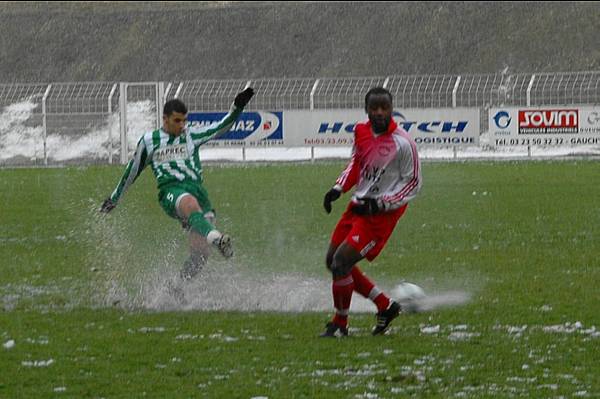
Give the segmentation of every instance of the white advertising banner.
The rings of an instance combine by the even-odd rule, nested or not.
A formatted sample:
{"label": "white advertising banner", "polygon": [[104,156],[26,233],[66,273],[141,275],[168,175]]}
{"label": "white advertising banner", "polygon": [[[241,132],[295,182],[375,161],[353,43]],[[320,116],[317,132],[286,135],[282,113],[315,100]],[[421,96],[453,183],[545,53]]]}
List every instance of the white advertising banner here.
{"label": "white advertising banner", "polygon": [[[479,142],[479,108],[440,108],[438,109],[404,109],[393,113],[394,120],[411,135],[418,145],[453,146],[477,146]],[[363,109],[334,109],[332,110],[298,110],[284,111],[283,121],[284,139],[285,146],[350,146],[353,142],[353,126],[358,122],[367,120],[367,115]]]}
{"label": "white advertising banner", "polygon": [[[221,147],[266,147],[275,146],[286,147],[351,146],[353,142],[353,129],[356,123],[367,120],[367,116],[363,109],[327,109],[322,110],[296,110],[243,112],[227,133],[216,139],[207,142],[204,146]],[[438,109],[406,109],[394,112],[393,117],[397,123],[412,136],[418,145],[449,146],[477,146],[479,142],[479,110],[475,108],[442,108]],[[188,123],[193,126],[206,126],[219,120],[227,113],[224,112],[189,112]]]}
{"label": "white advertising banner", "polygon": [[[215,139],[211,140],[204,144],[205,147],[284,147],[283,112],[279,111],[270,112],[264,111],[256,111],[254,112],[242,112],[228,132]],[[187,116],[189,126],[200,127],[205,127],[213,123],[220,121],[226,114],[226,112],[190,112]]]}
{"label": "white advertising banner", "polygon": [[573,145],[600,144],[600,107],[556,106],[547,106],[545,107],[524,107],[490,108],[489,113],[489,133],[491,137],[491,144],[498,146],[524,146],[537,145],[550,146]]}

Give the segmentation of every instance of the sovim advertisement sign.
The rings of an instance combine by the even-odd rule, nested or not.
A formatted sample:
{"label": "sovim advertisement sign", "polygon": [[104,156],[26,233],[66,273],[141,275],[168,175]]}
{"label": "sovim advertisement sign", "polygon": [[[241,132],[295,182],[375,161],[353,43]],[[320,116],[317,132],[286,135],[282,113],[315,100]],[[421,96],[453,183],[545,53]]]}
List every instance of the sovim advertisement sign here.
{"label": "sovim advertisement sign", "polygon": [[571,106],[559,107],[553,106],[551,107],[521,108],[492,108],[489,112],[489,126],[492,143],[496,146],[527,146],[531,145],[552,146],[596,144],[600,144],[600,107],[575,107]]}

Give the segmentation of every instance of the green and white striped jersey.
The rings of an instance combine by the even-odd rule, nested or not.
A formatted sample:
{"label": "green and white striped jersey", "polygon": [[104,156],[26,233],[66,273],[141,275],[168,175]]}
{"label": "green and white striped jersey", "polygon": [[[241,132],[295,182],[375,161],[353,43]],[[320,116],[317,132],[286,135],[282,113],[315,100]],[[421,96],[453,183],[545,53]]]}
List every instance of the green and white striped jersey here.
{"label": "green and white striped jersey", "polygon": [[171,184],[184,183],[193,183],[198,184],[202,182],[202,167],[199,155],[199,146],[227,132],[241,113],[244,108],[238,108],[232,105],[230,111],[219,121],[206,126],[185,129],[179,136],[174,136],[167,133],[161,128],[143,135],[138,142],[134,156],[128,163],[122,176],[116,188],[111,195],[111,199],[115,204],[119,201],[127,190],[134,182],[146,166],[150,165],[157,181],[158,189]]}

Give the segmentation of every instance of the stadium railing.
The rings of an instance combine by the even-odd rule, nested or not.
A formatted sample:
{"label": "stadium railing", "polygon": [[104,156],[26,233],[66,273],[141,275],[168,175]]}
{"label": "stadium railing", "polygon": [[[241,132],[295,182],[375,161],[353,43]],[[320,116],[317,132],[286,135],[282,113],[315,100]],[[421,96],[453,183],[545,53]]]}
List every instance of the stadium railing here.
{"label": "stadium railing", "polygon": [[[0,131],[1,139],[0,165],[31,165],[101,163],[125,162],[141,132],[132,130],[144,125],[151,129],[162,122],[160,112],[165,101],[172,98],[181,98],[192,111],[223,111],[228,109],[235,94],[251,84],[256,90],[256,95],[247,110],[278,110],[363,108],[365,91],[374,86],[385,86],[394,96],[395,108],[410,108],[478,107],[481,112],[480,134],[488,130],[487,110],[491,107],[553,105],[600,105],[600,71],[576,72],[513,74],[504,73],[461,75],[406,75],[370,77],[242,79],[163,82],[81,82],[20,84],[0,84]],[[96,153],[89,150],[74,158],[57,156],[65,146],[84,145],[98,146]],[[104,136],[94,141],[89,134]]]}

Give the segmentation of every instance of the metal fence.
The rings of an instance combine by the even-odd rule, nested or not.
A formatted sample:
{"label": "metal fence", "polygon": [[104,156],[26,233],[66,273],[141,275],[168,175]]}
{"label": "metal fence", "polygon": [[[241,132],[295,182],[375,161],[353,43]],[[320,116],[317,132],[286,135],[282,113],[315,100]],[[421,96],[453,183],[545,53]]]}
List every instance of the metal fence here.
{"label": "metal fence", "polygon": [[[240,79],[134,83],[112,82],[91,82],[36,84],[0,84],[0,165],[32,165],[82,163],[111,163],[119,159],[124,162],[143,129],[153,129],[161,120],[160,111],[165,100],[178,97],[187,103],[189,111],[227,111],[236,93],[251,85],[257,92],[247,110],[272,110],[363,108],[365,91],[374,86],[384,86],[393,94],[395,108],[479,107],[481,111],[481,133],[487,131],[487,110],[491,107],[553,105],[600,105],[600,71],[581,72],[523,74],[423,75],[302,79],[289,78],[244,80]],[[82,147],[77,158],[71,155],[78,147]]]}

